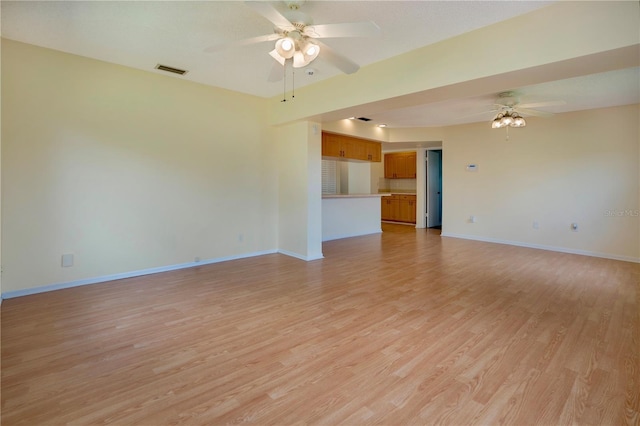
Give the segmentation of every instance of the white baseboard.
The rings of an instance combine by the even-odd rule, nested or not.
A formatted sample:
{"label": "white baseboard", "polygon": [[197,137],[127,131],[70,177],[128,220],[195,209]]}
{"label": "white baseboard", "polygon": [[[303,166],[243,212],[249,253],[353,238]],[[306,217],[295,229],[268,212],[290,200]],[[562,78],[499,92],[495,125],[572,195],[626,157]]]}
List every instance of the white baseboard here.
{"label": "white baseboard", "polygon": [[604,253],[560,247],[526,243],[516,241],[504,240],[492,238],[442,232],[441,236],[455,238],[502,244],[529,248],[546,250],[550,251],[581,255],[595,257],[617,260],[636,263],[640,263],[640,258]]}
{"label": "white baseboard", "polygon": [[306,261],[310,261],[322,259],[325,257],[321,253],[316,255],[306,256],[301,255],[296,253],[285,250],[280,249],[276,251],[278,253],[295,258]]}
{"label": "white baseboard", "polygon": [[323,242],[328,241],[330,241],[339,239],[355,237],[369,235],[378,234],[382,233],[382,229],[379,229],[371,232],[359,233],[353,233],[337,235],[333,235],[325,237],[323,237]]}
{"label": "white baseboard", "polygon": [[41,293],[51,291],[111,281],[176,270],[229,261],[277,253],[279,251],[275,250],[270,250],[255,252],[204,260],[197,262],[191,262],[127,272],[96,277],[68,282],[48,285],[22,290],[11,291],[1,294],[2,299],[6,299]]}

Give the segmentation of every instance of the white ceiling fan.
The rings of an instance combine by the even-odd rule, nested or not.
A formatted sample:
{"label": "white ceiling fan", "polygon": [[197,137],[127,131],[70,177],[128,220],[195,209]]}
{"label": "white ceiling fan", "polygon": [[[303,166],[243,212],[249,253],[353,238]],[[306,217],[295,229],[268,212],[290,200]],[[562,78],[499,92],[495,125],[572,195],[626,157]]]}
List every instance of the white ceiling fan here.
{"label": "white ceiling fan", "polygon": [[529,103],[520,103],[519,97],[517,93],[510,91],[500,93],[492,110],[487,112],[496,113],[492,122],[492,128],[500,128],[508,126],[513,127],[522,127],[526,126],[526,122],[523,116],[531,116],[548,117],[554,115],[553,113],[537,110],[537,108],[560,105],[564,105],[565,101],[552,101]]}
{"label": "white ceiling fan", "polygon": [[269,81],[276,81],[282,78],[281,67],[290,62],[294,68],[305,67],[319,56],[348,75],[354,73],[359,69],[359,65],[336,52],[318,39],[325,38],[360,37],[372,37],[380,34],[380,29],[375,23],[370,21],[351,23],[344,23],[313,25],[312,19],[307,15],[299,10],[300,6],[305,1],[286,1],[288,11],[282,14],[268,2],[262,1],[246,1],[245,4],[274,24],[274,33],[229,43],[217,45],[206,48],[204,52],[216,52],[227,48],[244,46],[256,43],[275,41],[275,47],[269,54],[277,61],[269,76]]}

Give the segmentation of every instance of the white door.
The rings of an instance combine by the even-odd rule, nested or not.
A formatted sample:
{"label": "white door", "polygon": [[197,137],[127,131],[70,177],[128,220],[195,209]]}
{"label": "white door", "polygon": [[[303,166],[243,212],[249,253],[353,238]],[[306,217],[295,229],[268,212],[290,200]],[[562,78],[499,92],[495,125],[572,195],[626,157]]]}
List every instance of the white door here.
{"label": "white door", "polygon": [[441,166],[442,156],[442,151],[428,150],[427,153],[427,228],[441,226],[442,198]]}

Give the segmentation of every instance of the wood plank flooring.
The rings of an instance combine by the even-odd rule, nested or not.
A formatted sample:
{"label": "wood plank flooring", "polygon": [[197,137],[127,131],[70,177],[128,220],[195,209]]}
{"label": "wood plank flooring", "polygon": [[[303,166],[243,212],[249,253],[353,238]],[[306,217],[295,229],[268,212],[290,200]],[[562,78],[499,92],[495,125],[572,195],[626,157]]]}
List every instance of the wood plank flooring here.
{"label": "wood plank flooring", "polygon": [[207,424],[411,424],[612,425],[640,423],[640,264],[439,237],[439,231],[384,224],[384,234],[325,242],[323,260],[305,262],[282,255],[271,255],[5,300],[1,308],[2,371],[1,376],[2,425],[118,424],[124,425]]}

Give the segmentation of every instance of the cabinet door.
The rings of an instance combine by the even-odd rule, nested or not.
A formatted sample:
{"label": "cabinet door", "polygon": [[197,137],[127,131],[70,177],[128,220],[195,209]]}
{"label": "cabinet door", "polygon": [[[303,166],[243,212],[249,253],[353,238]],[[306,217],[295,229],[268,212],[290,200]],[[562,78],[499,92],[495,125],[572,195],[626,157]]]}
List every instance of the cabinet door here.
{"label": "cabinet door", "polygon": [[384,158],[385,178],[390,179],[412,179],[416,178],[416,162],[417,154],[414,152],[407,152],[405,153],[393,153],[385,154]]}
{"label": "cabinet door", "polygon": [[381,197],[381,219],[384,220],[392,220],[391,207],[391,197],[389,196],[383,196],[385,197]]}
{"label": "cabinet door", "polygon": [[416,223],[416,197],[411,195],[399,195],[398,198],[398,215],[396,220],[401,222],[412,223]]}
{"label": "cabinet door", "polygon": [[396,162],[396,158],[395,154],[385,154],[384,159],[384,172],[385,178],[386,178],[390,179],[395,178]]}
{"label": "cabinet door", "polygon": [[408,201],[409,201],[408,222],[412,223],[416,223],[417,212],[416,207],[416,196],[409,196]]}
{"label": "cabinet door", "polygon": [[410,208],[409,201],[406,196],[400,196],[399,203],[399,212],[397,220],[403,222],[408,222],[410,217]]}
{"label": "cabinet door", "polygon": [[407,179],[416,178],[416,153],[399,153],[395,155],[395,178],[400,178]]}
{"label": "cabinet door", "polygon": [[380,143],[372,142],[368,142],[366,143],[367,153],[367,160],[373,162],[380,162],[381,160],[381,145]]}
{"label": "cabinet door", "polygon": [[322,133],[322,156],[329,157],[341,157],[342,155],[341,143],[340,138],[336,135],[328,133]]}
{"label": "cabinet door", "polygon": [[390,219],[388,220],[398,221],[401,214],[400,213],[400,200],[398,196],[394,195],[393,196],[389,197],[390,205]]}
{"label": "cabinet door", "polygon": [[416,165],[417,155],[414,151],[413,153],[409,153],[406,157],[405,162],[405,177],[408,178],[416,178]]}
{"label": "cabinet door", "polygon": [[367,142],[347,137],[343,137],[341,143],[342,150],[343,156],[350,159],[361,160],[367,160]]}

